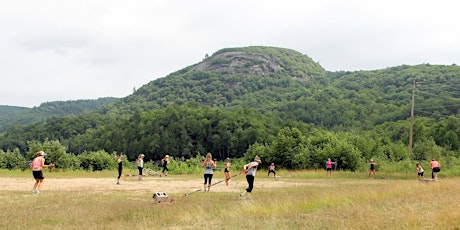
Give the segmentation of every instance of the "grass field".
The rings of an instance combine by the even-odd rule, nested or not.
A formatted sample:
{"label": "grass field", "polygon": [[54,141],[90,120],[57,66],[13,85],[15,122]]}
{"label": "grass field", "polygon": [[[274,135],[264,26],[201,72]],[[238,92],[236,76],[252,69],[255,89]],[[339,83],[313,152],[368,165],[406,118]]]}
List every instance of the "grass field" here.
{"label": "grass field", "polygon": [[[42,194],[38,195],[31,194],[31,189],[34,182],[29,172],[15,172],[0,171],[0,229],[194,229],[364,229],[460,229],[460,178],[440,178],[439,182],[418,182],[413,175],[392,175],[377,179],[368,179],[365,173],[334,173],[332,177],[326,177],[324,172],[302,171],[291,172],[281,171],[278,178],[267,178],[265,170],[257,173],[255,187],[250,200],[238,197],[247,185],[243,175],[232,178],[229,187],[222,183],[213,186],[210,193],[197,192],[187,196],[183,195],[202,188],[202,175],[171,175],[167,177],[146,177],[144,181],[137,181],[137,177],[124,177],[121,186],[115,185],[116,179],[113,172],[91,173],[45,173],[46,178]],[[174,199],[174,203],[156,204],[152,196],[154,192],[166,192],[169,200]],[[213,182],[221,181],[222,177],[219,173],[214,176]]]}

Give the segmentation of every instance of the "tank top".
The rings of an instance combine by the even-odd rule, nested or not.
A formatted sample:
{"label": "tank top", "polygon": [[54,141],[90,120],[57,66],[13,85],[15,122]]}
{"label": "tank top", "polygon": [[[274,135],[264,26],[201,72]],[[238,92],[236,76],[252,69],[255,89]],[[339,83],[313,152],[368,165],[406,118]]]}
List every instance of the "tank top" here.
{"label": "tank top", "polygon": [[42,170],[42,166],[40,161],[40,157],[36,157],[32,162],[32,169],[37,170]]}
{"label": "tank top", "polygon": [[418,169],[420,170],[417,172],[421,173],[425,171],[423,169],[420,165]]}
{"label": "tank top", "polygon": [[143,166],[143,162],[144,164],[143,159],[139,159],[138,164],[138,166],[142,168]]}
{"label": "tank top", "polygon": [[213,170],[210,162],[208,161],[205,167],[204,175],[205,174],[213,174]]}
{"label": "tank top", "polygon": [[[254,167],[252,168],[248,171],[246,175],[256,176],[254,175],[256,175],[257,167]],[[257,162],[251,162],[250,164],[249,162],[248,168],[255,164]]]}

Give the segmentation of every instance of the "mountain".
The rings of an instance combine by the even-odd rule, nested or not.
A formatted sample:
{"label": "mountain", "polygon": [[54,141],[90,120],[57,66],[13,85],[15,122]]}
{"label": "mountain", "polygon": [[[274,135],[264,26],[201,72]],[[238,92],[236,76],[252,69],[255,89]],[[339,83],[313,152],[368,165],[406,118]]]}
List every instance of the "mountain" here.
{"label": "mountain", "polygon": [[137,109],[152,109],[161,108],[171,104],[183,104],[189,102],[195,102],[201,105],[205,105],[230,108],[235,107],[259,107],[277,100],[286,96],[294,98],[304,95],[307,89],[316,87],[318,80],[325,80],[326,72],[319,64],[314,62],[311,58],[296,51],[288,49],[271,47],[245,47],[243,48],[229,48],[220,50],[203,61],[173,73],[165,77],[150,82],[140,88],[131,95],[115,103],[112,108],[123,113],[129,113]]}
{"label": "mountain", "polygon": [[394,142],[399,143],[407,141],[408,121],[411,115],[412,95],[414,99],[415,118],[425,119],[426,126],[418,126],[419,141],[425,143],[430,137],[440,144],[447,139],[441,135],[449,129],[449,141],[459,139],[460,124],[453,122],[445,129],[444,119],[458,116],[460,107],[458,89],[460,82],[460,67],[453,65],[448,66],[424,64],[413,66],[405,65],[370,71],[327,71],[308,56],[290,49],[271,47],[254,46],[222,49],[198,63],[191,65],[162,78],[148,82],[132,94],[79,115],[52,117],[29,126],[8,128],[0,138],[1,149],[11,149],[17,146],[23,151],[27,148],[27,140],[60,140],[72,153],[80,153],[89,150],[123,151],[132,159],[140,152],[146,154],[147,159],[156,159],[166,154],[189,158],[200,152],[211,151],[220,157],[241,156],[253,143],[270,143],[282,127],[297,127],[305,133],[314,128],[332,131],[354,132],[361,131],[376,131],[385,143]]}
{"label": "mountain", "polygon": [[44,122],[48,118],[55,116],[77,115],[86,112],[93,110],[114,102],[117,98],[109,97],[101,98],[94,100],[86,100],[64,101],[59,101],[42,103],[40,106],[31,108],[0,105],[0,133],[4,131],[8,126],[15,125],[26,125],[35,123]]}
{"label": "mountain", "polygon": [[[444,66],[425,64],[414,66],[405,65],[370,71],[343,71],[333,72],[327,71],[309,57],[296,51],[283,48],[256,46],[258,47],[229,48],[220,50],[201,62],[172,73],[165,77],[152,81],[138,89],[135,93],[115,102],[112,106],[103,108],[105,112],[129,114],[137,110],[142,111],[163,108],[171,104],[182,105],[189,102],[226,109],[239,108],[253,108],[264,114],[273,113],[284,119],[296,119],[304,122],[335,129],[368,129],[378,124],[391,121],[405,120],[410,116],[412,88],[415,79],[418,83],[417,90],[430,95],[416,94],[417,109],[428,107],[434,103],[440,108],[426,109],[423,115],[446,116],[458,113],[459,106],[455,106],[458,96],[455,91],[455,86],[460,85],[460,69],[457,65]],[[440,98],[434,89],[441,90],[445,98]]]}

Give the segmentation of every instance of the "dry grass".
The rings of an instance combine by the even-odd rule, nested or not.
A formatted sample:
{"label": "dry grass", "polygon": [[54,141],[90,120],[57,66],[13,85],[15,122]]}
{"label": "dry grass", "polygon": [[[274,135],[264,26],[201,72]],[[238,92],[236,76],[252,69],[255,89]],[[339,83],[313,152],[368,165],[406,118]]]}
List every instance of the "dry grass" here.
{"label": "dry grass", "polygon": [[[33,195],[28,188],[32,186],[33,180],[28,178],[26,187],[18,185],[16,189],[7,183],[19,183],[15,178],[3,179],[6,189],[0,188],[0,229],[33,229],[37,228],[56,229],[202,229],[207,228],[230,229],[460,229],[460,178],[443,179],[438,183],[422,183],[415,180],[395,180],[367,179],[366,175],[356,175],[351,179],[344,175],[335,175],[331,178],[326,178],[323,173],[307,172],[293,172],[288,176],[277,178],[267,178],[265,172],[260,172],[257,176],[251,200],[242,199],[238,196],[246,184],[243,176],[235,177],[229,187],[222,183],[214,186],[211,193],[198,192],[186,197],[182,195],[201,187],[201,176],[197,175],[171,176],[167,178],[148,178],[143,182],[136,181],[132,178],[125,178],[123,188],[115,187],[113,178],[100,179],[101,188],[88,185],[66,189],[64,184],[54,187],[52,178],[48,180],[43,193],[39,195]],[[152,191],[163,191],[168,193],[169,198],[175,199],[174,204],[155,204],[152,198]],[[76,183],[75,179],[67,179],[58,183]],[[105,187],[105,180],[109,180],[113,188]],[[190,183],[197,185],[191,190]],[[162,189],[170,187],[171,192]],[[221,180],[216,176],[215,181]],[[51,178],[50,174],[45,175]]]}

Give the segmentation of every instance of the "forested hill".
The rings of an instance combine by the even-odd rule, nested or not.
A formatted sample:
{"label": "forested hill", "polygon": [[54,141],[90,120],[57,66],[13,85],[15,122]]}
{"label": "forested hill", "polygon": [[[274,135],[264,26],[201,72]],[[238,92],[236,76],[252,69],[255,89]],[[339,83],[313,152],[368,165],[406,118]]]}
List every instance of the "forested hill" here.
{"label": "forested hill", "polygon": [[51,102],[46,102],[37,107],[30,108],[13,106],[8,106],[0,105],[0,133],[4,131],[8,126],[20,124],[20,125],[24,125],[42,122],[53,116],[76,115],[99,108],[113,102],[117,98],[109,97],[92,100],[59,101]]}
{"label": "forested hill", "polygon": [[248,47],[244,48],[231,48],[221,50],[197,64],[185,68],[162,78],[152,81],[140,88],[133,94],[114,104],[114,109],[126,113],[138,108],[147,109],[160,108],[172,104],[183,104],[187,102],[193,102],[203,105],[231,108],[235,106],[268,109],[279,102],[283,102],[287,100],[294,100],[309,91],[318,87],[318,79],[326,79],[326,71],[317,63],[307,56],[293,50],[270,47]]}
{"label": "forested hill", "polygon": [[[458,121],[459,107],[460,68],[455,65],[445,66],[425,64],[414,66],[400,66],[370,71],[346,71],[330,72],[304,54],[289,49],[257,46],[251,47],[222,49],[198,63],[184,68],[165,77],[149,82],[127,97],[116,100],[91,112],[73,116],[54,117],[32,125],[9,127],[0,137],[0,145],[3,150],[18,148],[23,152],[28,150],[27,141],[59,140],[72,153],[78,154],[88,151],[104,150],[108,152],[119,151],[126,153],[129,159],[134,159],[140,153],[144,153],[147,159],[159,159],[166,154],[188,158],[209,151],[220,159],[243,156],[249,147],[257,143],[277,143],[275,136],[285,128],[298,128],[306,135],[315,128],[325,132],[345,132],[356,133],[360,131],[372,132],[376,137],[375,144],[366,147],[364,156],[372,156],[374,149],[382,147],[387,155],[393,155],[395,160],[401,159],[408,142],[408,121],[411,114],[411,100],[415,82],[415,117],[421,121],[415,123],[416,135],[413,143],[431,143],[455,150],[460,150],[460,125]],[[330,137],[320,137],[311,145],[320,149],[323,142],[331,141]],[[296,131],[283,130],[291,136],[301,137]],[[278,149],[273,154],[283,152]],[[314,134],[321,136],[321,131]],[[395,146],[382,146],[387,144]]]}
{"label": "forested hill", "polygon": [[[128,114],[134,111],[163,108],[172,104],[181,105],[188,102],[228,109],[238,107],[255,109],[264,114],[272,114],[283,119],[295,119],[327,128],[354,129],[352,128],[366,129],[385,122],[403,120],[410,116],[411,97],[414,79],[418,82],[416,98],[417,109],[423,109],[423,116],[446,116],[457,113],[458,95],[455,89],[460,83],[460,69],[457,65],[443,66],[425,64],[414,66],[401,66],[369,71],[345,71],[333,72],[327,71],[309,57],[293,50],[273,47],[247,47],[222,49],[201,62],[173,73],[163,78],[152,81],[140,88],[133,94],[117,102],[110,108],[106,107],[105,111]],[[431,105],[438,105],[430,110]]]}

